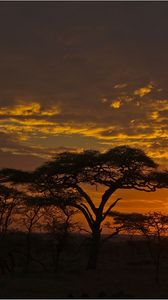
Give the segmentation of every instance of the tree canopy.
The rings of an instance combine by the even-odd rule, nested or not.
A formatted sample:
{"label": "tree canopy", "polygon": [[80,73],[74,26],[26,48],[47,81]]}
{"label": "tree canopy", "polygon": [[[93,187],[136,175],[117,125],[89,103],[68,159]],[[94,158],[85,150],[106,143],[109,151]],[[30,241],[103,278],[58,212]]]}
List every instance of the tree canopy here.
{"label": "tree canopy", "polygon": [[[2,170],[0,174],[1,181],[8,181],[28,185],[29,189],[34,195],[34,200],[49,204],[49,203],[64,207],[69,206],[76,208],[83,214],[91,230],[94,243],[94,250],[91,255],[92,263],[97,255],[97,250],[102,228],[102,223],[109,214],[113,208],[121,198],[114,199],[109,201],[114,192],[119,189],[134,189],[140,191],[153,192],[159,188],[167,188],[168,184],[168,170],[160,171],[157,164],[151,158],[145,154],[143,150],[126,146],[118,146],[103,153],[96,151],[89,150],[79,153],[65,152],[57,155],[53,160],[48,162],[33,172],[29,173],[12,170]],[[93,186],[97,186],[101,185],[105,187],[105,191],[101,194],[99,203],[95,203],[95,199],[92,199],[85,188],[85,184],[89,184]]]}

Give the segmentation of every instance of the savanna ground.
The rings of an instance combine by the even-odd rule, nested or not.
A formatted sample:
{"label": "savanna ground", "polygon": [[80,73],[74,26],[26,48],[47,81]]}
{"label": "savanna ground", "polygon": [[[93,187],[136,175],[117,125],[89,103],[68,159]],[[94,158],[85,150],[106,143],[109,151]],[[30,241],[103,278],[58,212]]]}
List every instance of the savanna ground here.
{"label": "savanna ground", "polygon": [[[31,261],[29,271],[25,271],[25,258],[24,253],[26,253],[25,234],[15,233],[8,236],[5,241],[1,242],[1,254],[0,261],[6,259],[11,266],[10,257],[6,255],[11,251],[14,257],[15,265],[11,272],[7,271],[0,275],[0,297],[3,298],[168,298],[168,241],[165,242],[164,252],[162,253],[159,282],[156,284],[155,275],[155,266],[152,260],[145,241],[142,239],[136,239],[132,241],[131,237],[119,238],[117,237],[103,244],[101,248],[101,253],[97,270],[86,270],[88,251],[88,239],[84,236],[74,235],[65,250],[62,254],[57,271],[54,273],[53,266],[51,240],[45,235],[34,235],[32,242],[32,255],[38,261]],[[41,261],[44,265],[40,265]]]}

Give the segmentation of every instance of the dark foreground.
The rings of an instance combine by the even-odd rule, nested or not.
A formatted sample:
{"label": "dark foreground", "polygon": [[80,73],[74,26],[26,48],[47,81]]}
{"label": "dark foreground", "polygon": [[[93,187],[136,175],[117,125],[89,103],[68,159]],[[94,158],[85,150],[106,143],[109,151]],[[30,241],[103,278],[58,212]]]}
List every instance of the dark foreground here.
{"label": "dark foreground", "polygon": [[0,298],[168,298],[168,253],[166,249],[162,254],[159,277],[159,281],[156,283],[156,267],[151,258],[147,246],[143,240],[131,241],[127,239],[116,239],[107,243],[102,246],[100,258],[97,270],[86,271],[88,251],[88,244],[85,238],[74,237],[62,254],[56,271],[54,271],[53,264],[53,255],[50,243],[44,236],[35,235],[32,242],[33,256],[35,260],[30,262],[29,269],[25,271],[25,254],[26,250],[24,234],[20,235],[16,234],[10,236],[1,248],[1,265],[4,260],[8,261],[9,267],[11,264],[10,259],[7,255],[10,250],[14,259],[14,264],[12,269],[6,270],[1,269],[0,286]]}

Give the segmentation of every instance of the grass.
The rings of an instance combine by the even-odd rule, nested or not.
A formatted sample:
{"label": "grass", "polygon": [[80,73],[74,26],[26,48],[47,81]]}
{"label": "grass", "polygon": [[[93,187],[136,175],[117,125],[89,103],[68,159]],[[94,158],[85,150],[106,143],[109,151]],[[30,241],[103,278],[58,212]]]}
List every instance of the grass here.
{"label": "grass", "polygon": [[[165,252],[162,261],[160,272],[160,282],[156,285],[155,278],[155,266],[151,260],[145,243],[141,241],[135,241],[135,245],[127,243],[127,240],[123,241],[119,240],[114,242],[112,241],[105,244],[102,248],[97,271],[87,271],[86,267],[88,251],[86,247],[81,247],[82,240],[77,236],[78,242],[73,244],[63,252],[58,271],[54,273],[50,249],[45,244],[47,241],[37,235],[33,241],[33,255],[42,260],[47,267],[47,271],[44,271],[41,266],[34,262],[31,263],[29,272],[24,272],[24,263],[25,265],[24,255],[16,254],[16,266],[12,273],[0,274],[0,298],[79,298],[163,298],[168,298],[168,260]],[[14,249],[20,250],[23,254],[26,249],[24,241],[25,237],[17,235],[11,239],[9,237],[3,247],[3,252],[1,255],[5,256],[5,249]]]}

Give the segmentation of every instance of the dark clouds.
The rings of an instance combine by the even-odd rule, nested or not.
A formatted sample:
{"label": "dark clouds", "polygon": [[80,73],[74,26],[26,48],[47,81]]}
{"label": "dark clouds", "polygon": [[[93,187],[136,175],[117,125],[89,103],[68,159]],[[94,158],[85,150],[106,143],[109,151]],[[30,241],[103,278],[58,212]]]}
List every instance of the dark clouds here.
{"label": "dark clouds", "polygon": [[[46,110],[54,105],[60,107],[60,114],[53,115],[34,114],[30,115],[0,115],[0,131],[9,138],[2,144],[7,145],[11,139],[16,139],[18,147],[36,147],[35,153],[41,155],[41,147],[49,148],[56,147],[92,147],[101,149],[118,143],[133,143],[142,147],[154,156],[164,155],[162,160],[166,159],[164,145],[167,140],[167,106],[168,92],[167,88],[168,42],[167,30],[168,26],[168,2],[0,2],[0,107],[11,111],[17,105],[18,101],[22,101],[23,105],[27,103],[40,103],[40,111]],[[152,86],[151,90],[143,95],[134,92],[143,89]],[[118,109],[111,106],[116,100],[120,103]],[[157,155],[154,155],[154,145],[158,141]],[[36,123],[42,119],[43,124]],[[47,126],[47,122],[53,123]],[[122,86],[116,89],[117,85]]]}
{"label": "dark clouds", "polygon": [[45,3],[40,2],[32,3],[1,3],[0,27],[1,53],[1,78],[3,95],[5,96],[7,89],[11,99],[21,96],[30,96],[44,99],[49,96],[51,100],[57,101],[60,97],[62,101],[76,103],[80,100],[88,102],[93,101],[101,93],[112,94],[112,84],[119,81],[126,81],[134,85],[145,84],[150,80],[159,80],[168,72],[166,67],[168,44],[167,31],[168,21],[167,16],[168,6],[167,2],[155,3],[121,3],[111,2],[100,3],[69,2],[59,3],[55,2]]}

